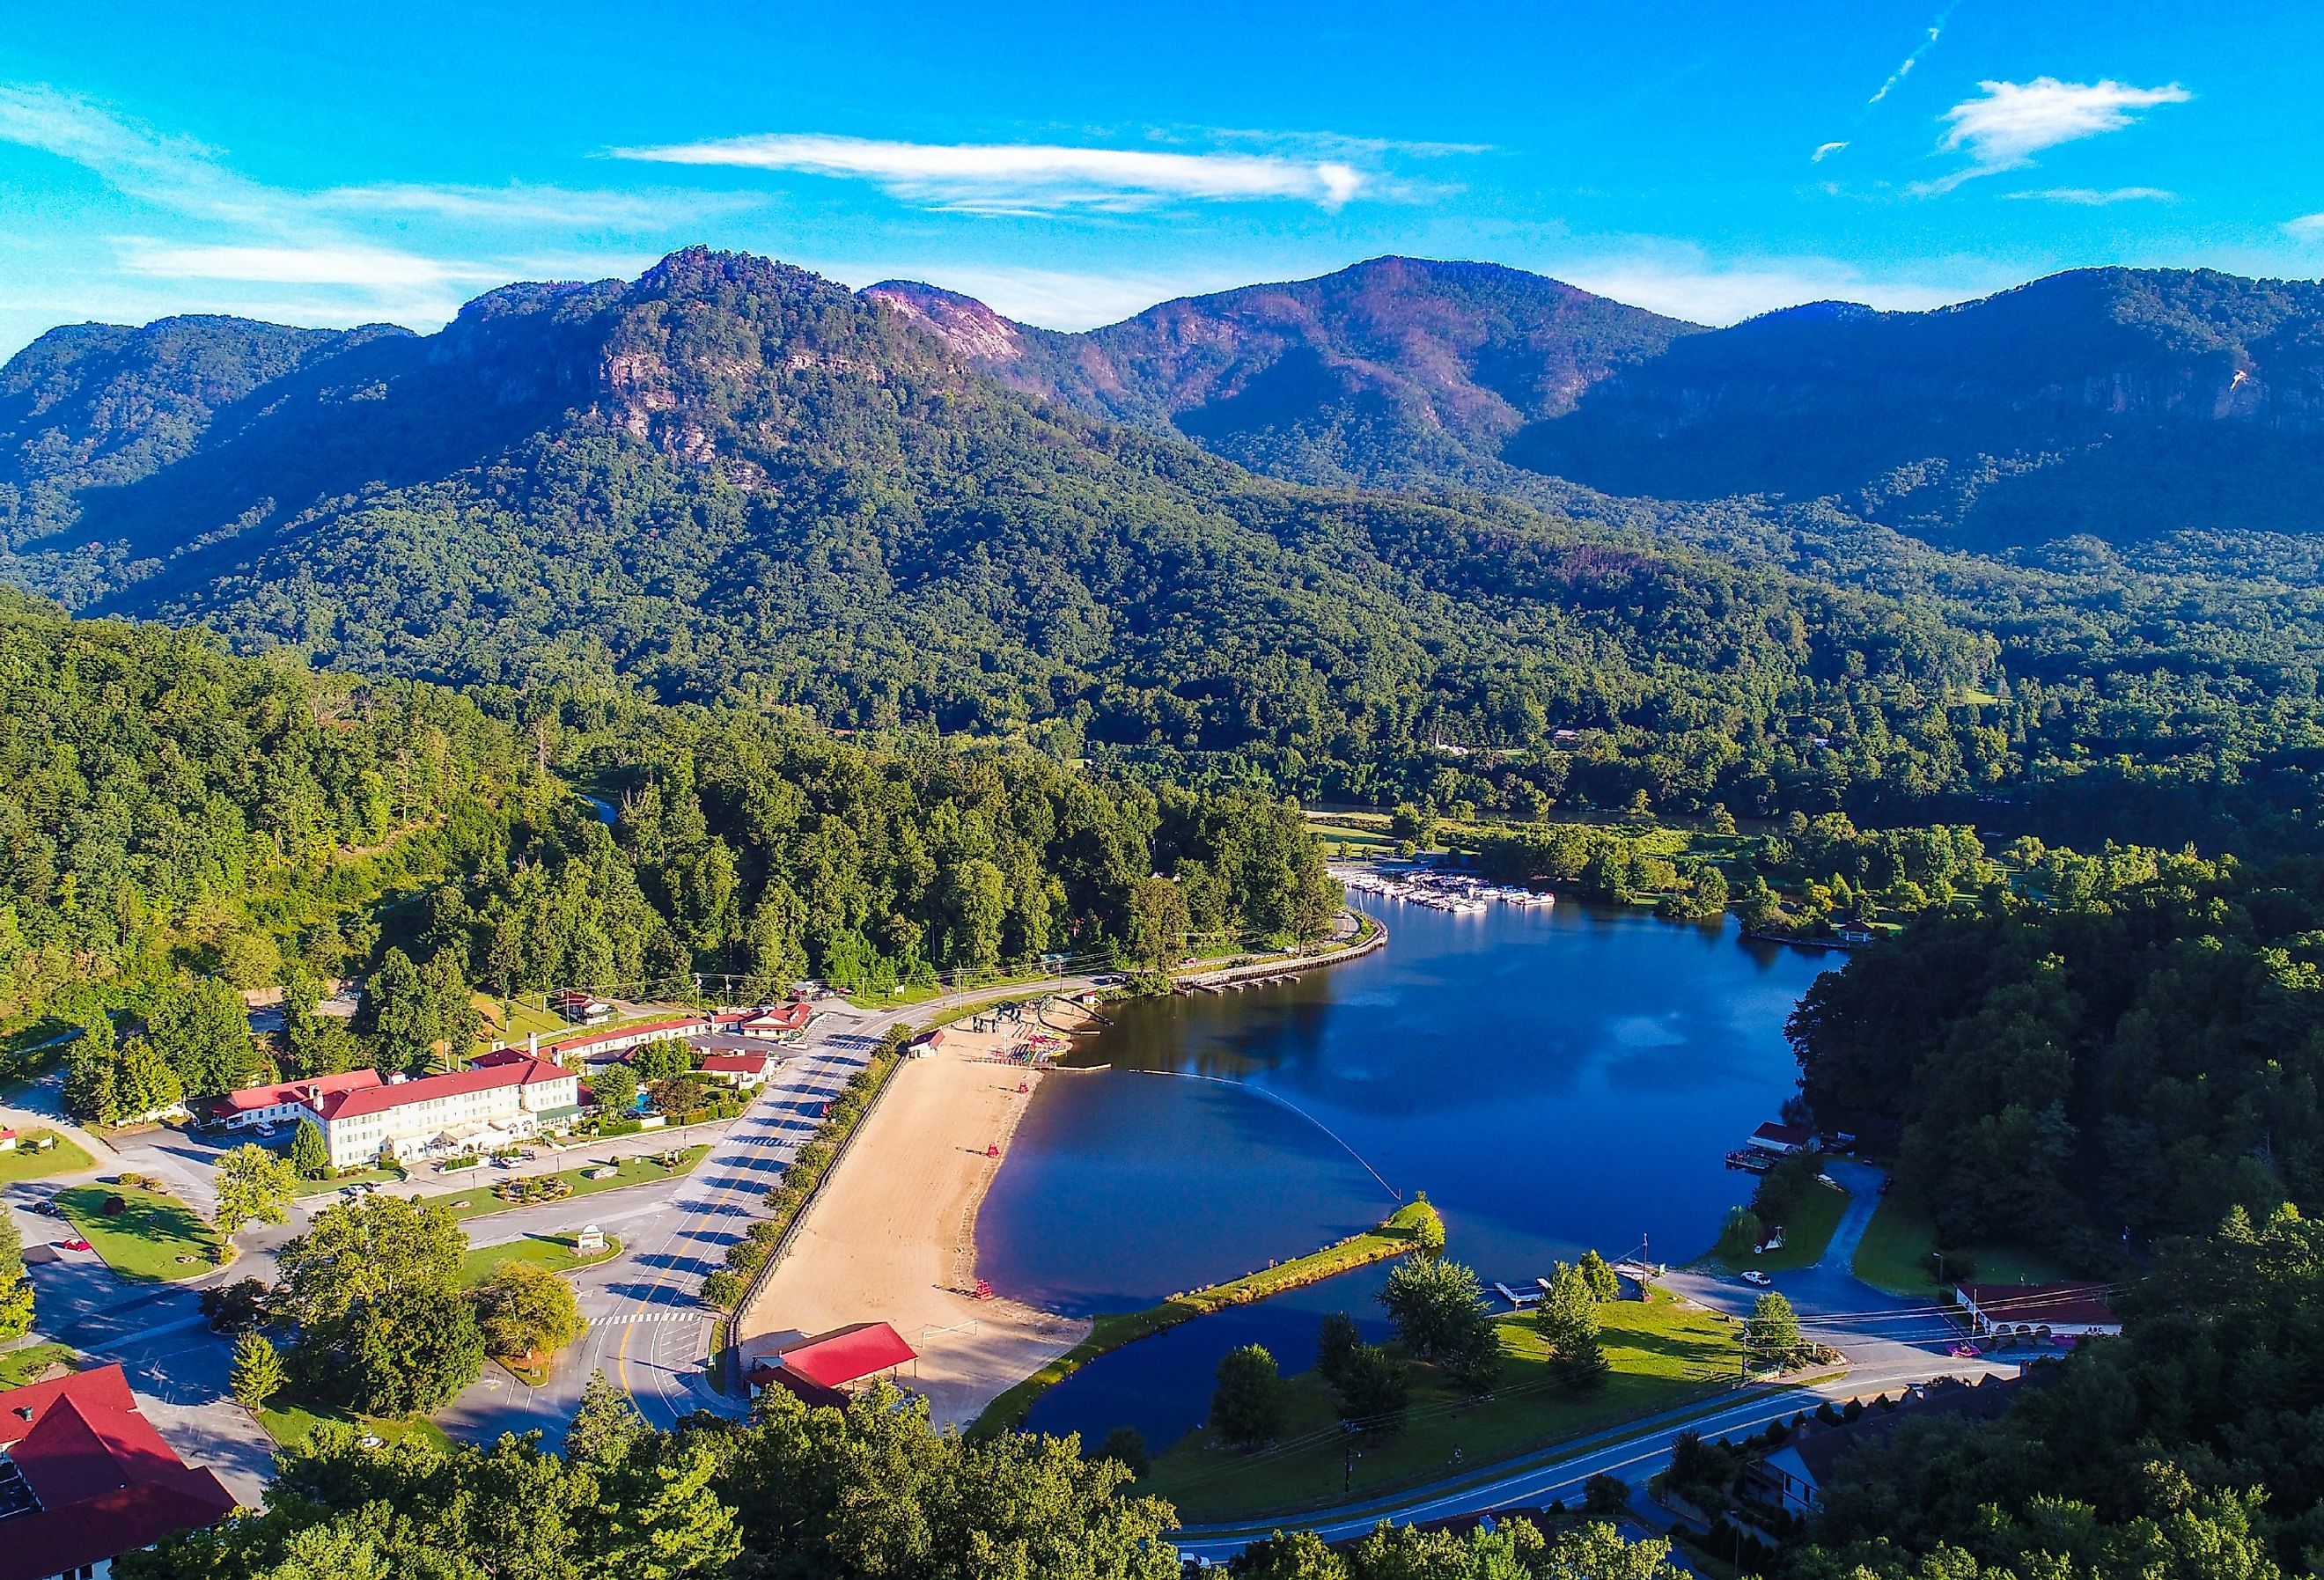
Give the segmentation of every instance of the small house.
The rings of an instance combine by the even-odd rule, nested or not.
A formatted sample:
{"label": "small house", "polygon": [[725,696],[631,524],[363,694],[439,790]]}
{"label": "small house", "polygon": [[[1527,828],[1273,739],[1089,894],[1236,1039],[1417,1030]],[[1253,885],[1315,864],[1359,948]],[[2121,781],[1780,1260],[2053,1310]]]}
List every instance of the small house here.
{"label": "small house", "polygon": [[701,1072],[717,1078],[740,1090],[752,1090],[765,1084],[770,1077],[773,1064],[771,1058],[764,1054],[714,1054],[703,1056],[699,1067]]}
{"label": "small house", "polygon": [[911,1057],[919,1058],[931,1056],[940,1050],[945,1039],[945,1030],[938,1028],[922,1033],[913,1039],[907,1044],[905,1051]]}
{"label": "small house", "polygon": [[1778,1155],[1785,1155],[1813,1149],[1817,1141],[1811,1131],[1803,1127],[1768,1123],[1760,1124],[1752,1133],[1748,1143],[1750,1149]]}
{"label": "small house", "polygon": [[2121,1321],[2107,1301],[2106,1286],[2087,1282],[2005,1285],[1964,1282],[1956,1286],[1955,1303],[1964,1310],[1974,1331],[1987,1336],[2010,1335],[2039,1342],[2116,1335],[2122,1331]]}
{"label": "small house", "polygon": [[843,1401],[849,1391],[878,1380],[896,1378],[904,1367],[917,1363],[917,1353],[890,1325],[883,1321],[853,1324],[785,1344],[751,1364],[746,1376],[754,1391],[778,1386],[812,1406]]}

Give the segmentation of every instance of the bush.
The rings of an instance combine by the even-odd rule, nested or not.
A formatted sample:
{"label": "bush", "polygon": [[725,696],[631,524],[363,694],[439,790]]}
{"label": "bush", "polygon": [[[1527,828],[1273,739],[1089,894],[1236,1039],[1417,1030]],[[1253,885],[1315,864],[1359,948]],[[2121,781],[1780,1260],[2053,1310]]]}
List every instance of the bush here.
{"label": "bush", "polygon": [[755,1239],[744,1238],[730,1247],[725,1255],[724,1263],[726,1267],[742,1273],[752,1272],[766,1262],[770,1252],[768,1244]]}
{"label": "bush", "polygon": [[731,1309],[741,1300],[748,1287],[748,1280],[742,1275],[724,1267],[712,1272],[706,1279],[701,1291],[703,1298],[721,1309]]}
{"label": "bush", "polygon": [[1150,1467],[1150,1457],[1143,1437],[1134,1427],[1121,1426],[1109,1431],[1094,1457],[1111,1460],[1126,1468],[1134,1479],[1145,1477]]}

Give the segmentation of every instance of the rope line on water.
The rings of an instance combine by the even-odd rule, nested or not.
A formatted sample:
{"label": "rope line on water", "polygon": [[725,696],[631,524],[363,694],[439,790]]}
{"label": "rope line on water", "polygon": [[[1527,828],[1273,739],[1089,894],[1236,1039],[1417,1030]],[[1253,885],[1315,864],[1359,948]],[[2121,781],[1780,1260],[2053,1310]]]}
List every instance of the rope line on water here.
{"label": "rope line on water", "polygon": [[1342,1149],[1397,1202],[1403,1202],[1402,1193],[1395,1187],[1342,1137],[1287,1098],[1271,1089],[1234,1079],[1186,1071],[1167,1070],[1145,1070],[1140,1073],[1210,1082],[1256,1094],[1277,1103],[1322,1132]]}

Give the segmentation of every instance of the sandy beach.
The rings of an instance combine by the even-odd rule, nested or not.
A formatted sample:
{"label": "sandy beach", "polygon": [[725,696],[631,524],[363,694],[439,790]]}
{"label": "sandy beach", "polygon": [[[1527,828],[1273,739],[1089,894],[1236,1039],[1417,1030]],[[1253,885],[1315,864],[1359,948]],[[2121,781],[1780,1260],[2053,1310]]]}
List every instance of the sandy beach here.
{"label": "sandy beach", "polygon": [[886,1320],[920,1354],[916,1373],[903,1380],[927,1397],[934,1424],[966,1426],[995,1396],[1085,1337],[1091,1325],[1001,1298],[975,1299],[975,1215],[1001,1161],[985,1154],[997,1142],[1004,1154],[1030,1096],[1019,1085],[1038,1087],[1044,1074],[985,1060],[1021,1037],[1017,1030],[982,1034],[950,1027],[942,1051],[900,1067],[838,1169],[808,1209],[788,1255],[739,1320],[740,1346],[752,1359],[784,1341],[857,1322]]}

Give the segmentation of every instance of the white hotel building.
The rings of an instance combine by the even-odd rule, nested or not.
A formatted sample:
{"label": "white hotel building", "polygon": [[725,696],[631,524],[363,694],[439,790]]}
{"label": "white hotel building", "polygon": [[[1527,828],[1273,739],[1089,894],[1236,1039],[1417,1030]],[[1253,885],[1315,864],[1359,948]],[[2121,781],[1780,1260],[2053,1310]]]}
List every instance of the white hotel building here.
{"label": "white hotel building", "polygon": [[[295,1095],[287,1115],[317,1123],[326,1139],[332,1168],[364,1167],[384,1159],[402,1163],[431,1156],[491,1151],[568,1123],[578,1114],[578,1075],[513,1049],[485,1056],[462,1071],[409,1079],[392,1076],[376,1085],[346,1086],[326,1081],[284,1084]],[[229,1094],[227,1104],[244,1095]]]}

